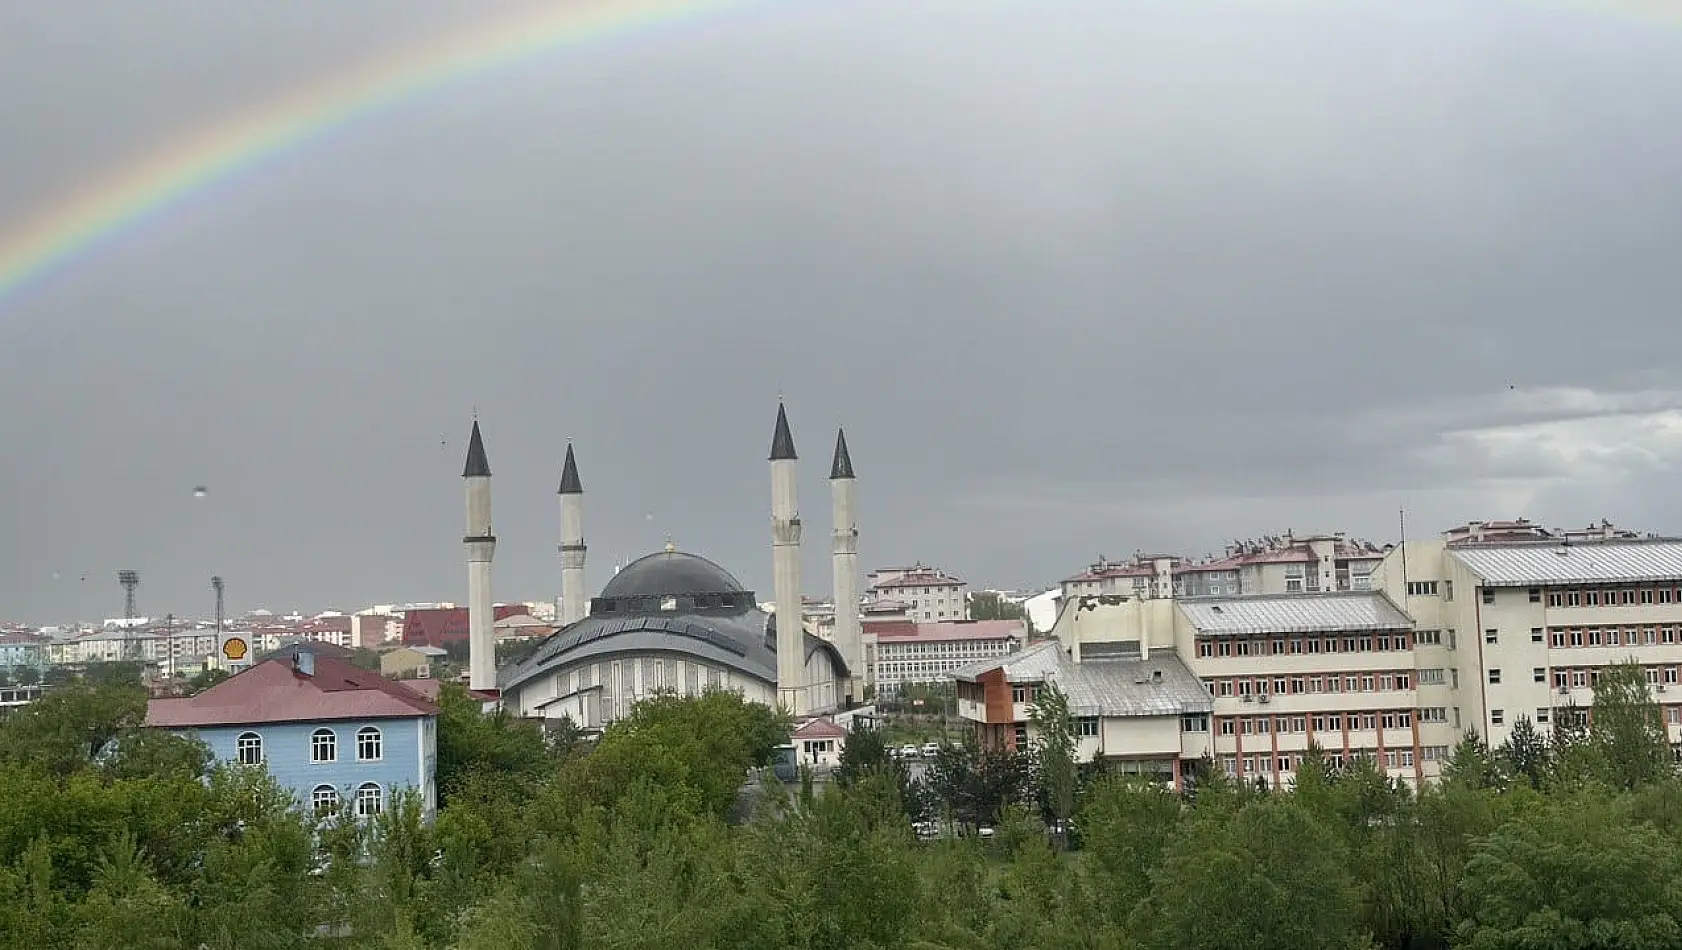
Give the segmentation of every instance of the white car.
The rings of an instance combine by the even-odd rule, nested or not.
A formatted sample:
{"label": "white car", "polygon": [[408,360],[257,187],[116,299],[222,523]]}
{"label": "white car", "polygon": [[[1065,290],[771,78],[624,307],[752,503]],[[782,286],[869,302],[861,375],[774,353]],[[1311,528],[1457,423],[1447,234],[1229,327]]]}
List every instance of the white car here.
{"label": "white car", "polygon": [[898,755],[903,758],[916,758],[919,754],[918,746],[912,745],[903,745],[898,751]]}
{"label": "white car", "polygon": [[922,756],[928,759],[933,759],[938,755],[940,747],[938,744],[931,742],[922,746],[921,752]]}

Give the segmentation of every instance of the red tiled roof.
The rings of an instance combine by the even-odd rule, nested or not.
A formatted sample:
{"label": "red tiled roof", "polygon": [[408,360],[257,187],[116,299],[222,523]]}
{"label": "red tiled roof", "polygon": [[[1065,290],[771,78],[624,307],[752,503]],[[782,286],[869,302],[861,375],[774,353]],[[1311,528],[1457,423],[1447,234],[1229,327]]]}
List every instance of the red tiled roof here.
{"label": "red tiled roof", "polygon": [[180,728],[328,720],[417,717],[437,714],[438,707],[398,682],[329,657],[314,656],[315,672],[309,677],[297,671],[291,659],[268,659],[190,698],[150,700],[146,725],[163,728]]}
{"label": "red tiled roof", "polygon": [[821,718],[812,720],[795,731],[793,737],[798,740],[811,740],[845,738],[848,734],[848,730],[830,720]]}
{"label": "red tiled roof", "polygon": [[879,642],[910,642],[917,641],[932,642],[966,640],[1004,639],[1012,637],[1021,637],[1025,631],[1025,624],[1019,620],[979,620],[975,621],[942,621],[912,624],[910,632],[898,630],[888,633],[878,633]]}
{"label": "red tiled roof", "polygon": [[861,625],[861,633],[892,637],[915,635],[917,626],[914,622],[907,620],[862,620]]}
{"label": "red tiled roof", "polygon": [[[430,608],[411,610],[405,613],[401,641],[405,645],[422,645],[441,646],[446,643],[465,641],[469,634],[469,608],[455,608]],[[529,614],[529,608],[522,604],[500,605],[493,608],[493,621],[500,621],[514,615]]]}

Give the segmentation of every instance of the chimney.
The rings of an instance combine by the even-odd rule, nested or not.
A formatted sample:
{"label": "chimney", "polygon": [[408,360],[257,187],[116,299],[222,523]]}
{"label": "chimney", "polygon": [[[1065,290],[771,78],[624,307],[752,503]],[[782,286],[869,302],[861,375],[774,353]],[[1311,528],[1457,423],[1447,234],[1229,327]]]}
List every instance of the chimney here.
{"label": "chimney", "polygon": [[295,670],[300,674],[307,677],[313,677],[315,673],[315,656],[312,651],[300,649],[294,655],[294,662]]}

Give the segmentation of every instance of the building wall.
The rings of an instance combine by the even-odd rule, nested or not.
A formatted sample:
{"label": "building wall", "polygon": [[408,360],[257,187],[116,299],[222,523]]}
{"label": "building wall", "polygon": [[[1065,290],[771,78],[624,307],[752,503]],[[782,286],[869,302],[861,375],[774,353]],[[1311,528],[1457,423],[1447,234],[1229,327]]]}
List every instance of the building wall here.
{"label": "building wall", "polygon": [[[195,731],[220,761],[238,761],[237,740],[242,735],[253,732],[262,738],[265,767],[278,783],[292,791],[301,803],[310,804],[312,791],[323,784],[335,787],[342,798],[354,798],[358,788],[367,783],[376,783],[386,792],[383,801],[388,802],[391,789],[416,788],[422,792],[428,817],[436,808],[436,722],[434,717],[226,726],[203,728]],[[380,729],[382,756],[377,762],[357,760],[357,735],[365,726]],[[330,763],[312,762],[312,737],[318,730],[332,730],[337,740],[337,760]]]}
{"label": "building wall", "polygon": [[[747,700],[773,706],[777,701],[776,684],[678,652],[626,654],[564,666],[504,696],[505,703],[523,717],[554,719],[569,718],[582,729],[602,729],[615,720],[626,717],[637,702],[664,692],[696,697],[712,687],[737,691]],[[838,701],[834,673],[826,653],[819,651],[809,659],[806,670],[807,681],[815,683],[811,695],[814,708],[833,708]]]}
{"label": "building wall", "polygon": [[[1450,739],[1470,728],[1494,746],[1504,742],[1519,716],[1528,716],[1546,734],[1563,708],[1585,710],[1592,706],[1592,684],[1600,669],[1633,659],[1646,668],[1655,698],[1663,708],[1672,744],[1682,740],[1682,578],[1654,582],[1590,587],[1485,588],[1481,579],[1452,556],[1442,539],[1408,543],[1405,576],[1400,548],[1388,557],[1375,577],[1414,616],[1419,639],[1419,665],[1427,682],[1441,669],[1441,685],[1422,684],[1419,704],[1425,709],[1444,708]],[[1615,603],[1606,604],[1606,591],[1614,591]],[[1634,603],[1623,604],[1626,590]]]}
{"label": "building wall", "polygon": [[991,657],[1008,655],[1017,642],[1011,637],[986,638],[888,637],[866,634],[866,679],[880,691],[891,692],[906,684],[949,682],[951,670]]}

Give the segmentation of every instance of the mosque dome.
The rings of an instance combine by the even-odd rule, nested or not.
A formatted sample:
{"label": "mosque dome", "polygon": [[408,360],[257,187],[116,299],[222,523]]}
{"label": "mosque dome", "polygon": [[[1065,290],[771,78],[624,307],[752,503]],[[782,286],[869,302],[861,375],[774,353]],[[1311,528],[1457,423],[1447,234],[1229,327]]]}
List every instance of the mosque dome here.
{"label": "mosque dome", "polygon": [[617,572],[601,591],[599,598],[618,600],[626,598],[663,597],[690,597],[703,594],[741,594],[747,592],[740,582],[721,566],[703,557],[670,549],[639,558]]}

